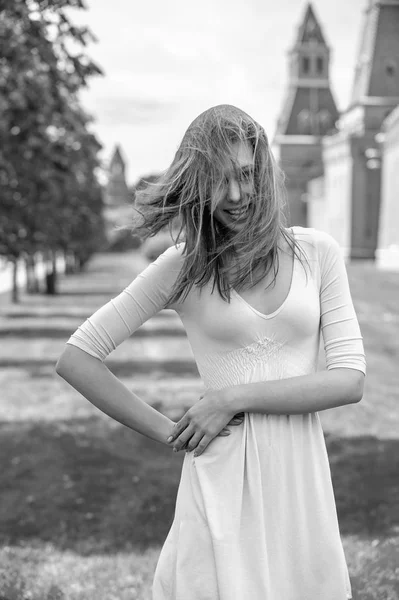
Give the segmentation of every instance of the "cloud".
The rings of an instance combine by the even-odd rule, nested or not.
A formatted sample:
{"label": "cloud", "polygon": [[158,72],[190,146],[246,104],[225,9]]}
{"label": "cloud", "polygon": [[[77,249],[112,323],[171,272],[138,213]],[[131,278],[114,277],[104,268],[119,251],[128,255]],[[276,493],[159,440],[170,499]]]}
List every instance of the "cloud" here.
{"label": "cloud", "polygon": [[97,98],[96,107],[97,114],[100,115],[103,122],[110,125],[114,124],[125,123],[130,125],[150,123],[153,125],[171,118],[178,111],[178,104],[170,102],[165,102],[152,98],[134,98],[130,97],[106,96],[101,98]]}

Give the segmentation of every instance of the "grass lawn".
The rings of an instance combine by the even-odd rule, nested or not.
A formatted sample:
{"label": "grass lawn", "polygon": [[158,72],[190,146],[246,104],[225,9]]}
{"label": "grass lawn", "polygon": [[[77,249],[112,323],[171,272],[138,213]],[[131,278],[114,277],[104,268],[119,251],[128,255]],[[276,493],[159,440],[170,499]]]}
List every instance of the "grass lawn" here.
{"label": "grass lawn", "polygon": [[[118,293],[144,266],[142,259],[133,254],[97,255],[86,273],[62,278],[59,296],[51,297],[22,295],[20,305],[12,306],[4,295],[0,297],[0,454],[3,462],[0,477],[0,600],[149,600],[152,578],[159,552],[172,521],[182,459],[167,448],[133,432],[106,417],[65,383],[53,370],[67,338],[88,315]],[[354,600],[399,600],[399,407],[397,402],[399,385],[399,273],[378,272],[370,265],[359,263],[348,267],[352,292],[365,343],[368,366],[365,395],[361,403],[321,413],[329,455],[342,537],[351,577]],[[143,325],[106,360],[110,369],[142,398],[177,420],[200,394],[202,387],[182,325],[171,311],[164,311]]]}

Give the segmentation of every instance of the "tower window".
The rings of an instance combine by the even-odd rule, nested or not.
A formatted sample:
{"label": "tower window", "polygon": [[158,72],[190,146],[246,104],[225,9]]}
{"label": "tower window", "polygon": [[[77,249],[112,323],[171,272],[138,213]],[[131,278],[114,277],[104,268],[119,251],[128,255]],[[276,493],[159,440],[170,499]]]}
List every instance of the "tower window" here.
{"label": "tower window", "polygon": [[302,65],[303,73],[309,73],[310,69],[310,61],[309,57],[303,57],[302,60]]}
{"label": "tower window", "polygon": [[319,125],[320,132],[323,134],[327,132],[333,125],[333,121],[332,116],[328,110],[327,109],[323,109],[317,113],[317,118]]}
{"label": "tower window", "polygon": [[392,60],[388,60],[385,65],[385,70],[388,76],[392,77],[395,75],[396,71],[396,66],[397,66],[395,61],[391,59]]}
{"label": "tower window", "polygon": [[311,114],[309,110],[306,109],[302,109],[298,115],[298,128],[300,133],[305,134],[310,134],[311,132]]}
{"label": "tower window", "polygon": [[317,74],[322,74],[324,70],[324,61],[322,57],[317,57],[316,64]]}

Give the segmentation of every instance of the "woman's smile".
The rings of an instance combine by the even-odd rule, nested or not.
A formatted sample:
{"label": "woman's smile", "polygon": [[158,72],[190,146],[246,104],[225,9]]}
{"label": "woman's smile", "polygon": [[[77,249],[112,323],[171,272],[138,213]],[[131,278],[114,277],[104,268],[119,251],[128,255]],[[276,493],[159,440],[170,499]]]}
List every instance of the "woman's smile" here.
{"label": "woman's smile", "polygon": [[245,218],[246,215],[248,210],[248,206],[244,208],[236,209],[224,209],[224,212],[228,214],[228,216],[229,216],[235,220],[241,220],[241,218]]}

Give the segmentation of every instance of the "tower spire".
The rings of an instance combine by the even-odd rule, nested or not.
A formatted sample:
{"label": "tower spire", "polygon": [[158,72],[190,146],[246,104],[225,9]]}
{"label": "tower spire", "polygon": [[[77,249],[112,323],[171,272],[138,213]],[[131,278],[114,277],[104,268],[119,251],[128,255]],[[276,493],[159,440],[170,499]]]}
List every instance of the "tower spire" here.
{"label": "tower spire", "polygon": [[117,144],[114,149],[109,165],[108,172],[108,183],[106,188],[105,201],[107,205],[118,206],[129,204],[130,199],[130,195],[126,181],[126,177],[125,173],[126,167],[126,163],[123,157],[121,148],[119,144]]}
{"label": "tower spire", "polygon": [[289,82],[286,97],[278,123],[276,137],[284,135],[309,135],[322,136],[332,129],[338,117],[338,111],[330,88],[329,73],[330,50],[326,43],[324,34],[310,2],[306,8],[301,24],[298,28],[295,43],[289,53]]}
{"label": "tower spire", "polygon": [[399,97],[399,63],[398,59],[399,53],[399,0],[369,0],[369,4],[365,11],[362,31],[351,95],[351,106],[362,104],[367,97]]}
{"label": "tower spire", "polygon": [[320,25],[316,17],[311,3],[309,2],[306,8],[304,18],[301,24],[298,29],[296,45],[306,43],[313,43],[313,42],[326,45],[325,39]]}

